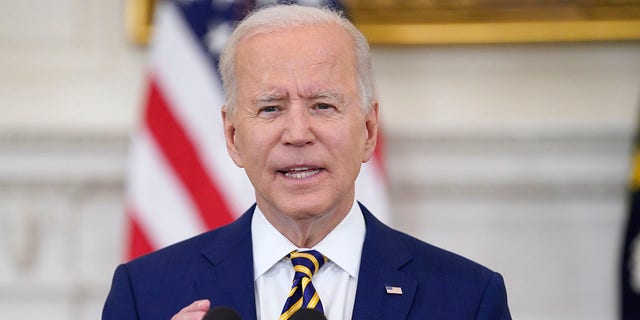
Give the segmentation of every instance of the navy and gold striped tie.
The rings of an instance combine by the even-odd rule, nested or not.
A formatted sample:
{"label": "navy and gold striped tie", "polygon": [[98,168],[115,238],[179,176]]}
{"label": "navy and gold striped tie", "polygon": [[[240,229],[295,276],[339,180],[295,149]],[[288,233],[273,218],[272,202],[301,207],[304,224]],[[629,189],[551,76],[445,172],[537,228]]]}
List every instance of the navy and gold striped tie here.
{"label": "navy and gold striped tie", "polygon": [[323,265],[326,261],[326,257],[313,249],[308,251],[293,251],[288,255],[294,267],[295,272],[292,286],[280,317],[279,320],[287,320],[294,313],[299,310],[304,308],[313,309],[323,313],[323,308],[319,296],[311,282],[311,278]]}

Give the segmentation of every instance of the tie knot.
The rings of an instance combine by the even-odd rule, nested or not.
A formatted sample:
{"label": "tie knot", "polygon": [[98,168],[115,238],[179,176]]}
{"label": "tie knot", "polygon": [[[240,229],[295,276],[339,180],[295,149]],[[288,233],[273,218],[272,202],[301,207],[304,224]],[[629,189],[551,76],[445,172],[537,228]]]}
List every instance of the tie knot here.
{"label": "tie knot", "polygon": [[320,269],[326,261],[326,258],[322,254],[315,250],[308,250],[306,251],[294,251],[289,254],[289,258],[290,258],[296,272],[296,277],[301,276],[306,276],[310,278]]}

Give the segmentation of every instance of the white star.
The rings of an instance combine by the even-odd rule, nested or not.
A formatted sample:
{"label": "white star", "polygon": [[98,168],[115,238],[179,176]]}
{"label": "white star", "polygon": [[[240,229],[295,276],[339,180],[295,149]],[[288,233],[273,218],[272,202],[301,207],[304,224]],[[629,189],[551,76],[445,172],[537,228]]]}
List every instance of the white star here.
{"label": "white star", "polygon": [[189,6],[194,2],[200,1],[198,0],[177,0],[177,3],[178,1],[180,5],[185,6]]}
{"label": "white star", "polygon": [[318,6],[326,3],[322,0],[298,0],[297,3],[304,6]]}
{"label": "white star", "polygon": [[277,0],[258,0],[256,4],[257,7],[268,5],[273,5],[277,3]]}
{"label": "white star", "polygon": [[212,7],[217,8],[227,8],[232,5],[235,1],[236,0],[211,0],[211,3]]}
{"label": "white star", "polygon": [[227,22],[223,22],[225,23],[220,23],[210,26],[208,31],[205,37],[205,42],[208,49],[213,55],[219,55],[224,48],[227,42],[229,37],[233,30],[232,26]]}

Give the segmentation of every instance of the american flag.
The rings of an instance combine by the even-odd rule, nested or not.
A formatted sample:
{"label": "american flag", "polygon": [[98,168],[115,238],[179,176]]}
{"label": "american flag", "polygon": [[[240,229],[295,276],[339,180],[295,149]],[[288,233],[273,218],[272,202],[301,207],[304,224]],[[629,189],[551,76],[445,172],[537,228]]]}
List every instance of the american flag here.
{"label": "american flag", "polygon": [[640,130],[636,130],[635,142],[628,194],[628,213],[621,256],[622,260],[619,266],[619,288],[620,308],[619,319],[626,320],[640,319]]}
{"label": "american flag", "polygon": [[[295,1],[172,0],[158,3],[155,14],[154,35],[151,42],[145,97],[141,122],[132,139],[125,206],[129,231],[127,243],[127,259],[131,259],[233,221],[255,201],[254,191],[245,173],[232,162],[226,151],[220,112],[224,99],[220,77],[217,72],[218,57],[233,29],[233,25],[255,7],[279,2],[294,3]],[[356,197],[384,221],[388,220],[384,173],[382,165],[382,149],[380,143],[371,161],[363,166],[357,182]],[[339,6],[335,1],[308,1],[296,1],[304,5]]]}

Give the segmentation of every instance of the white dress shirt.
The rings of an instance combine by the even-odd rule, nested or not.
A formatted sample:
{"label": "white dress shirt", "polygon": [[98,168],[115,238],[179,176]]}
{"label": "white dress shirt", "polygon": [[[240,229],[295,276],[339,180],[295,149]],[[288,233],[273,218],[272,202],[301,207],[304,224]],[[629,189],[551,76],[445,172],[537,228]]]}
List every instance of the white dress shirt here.
{"label": "white dress shirt", "polygon": [[260,209],[256,206],[251,225],[253,252],[256,311],[258,320],[277,320],[281,313],[291,287],[294,275],[294,270],[290,260],[286,259],[286,255],[294,250],[304,250],[315,249],[329,259],[312,278],[312,282],[321,299],[325,315],[328,320],[336,320],[351,319],[354,305],[361,254],[366,230],[364,218],[356,200],[346,217],[328,235],[312,248],[298,248],[272,226],[266,219]]}

